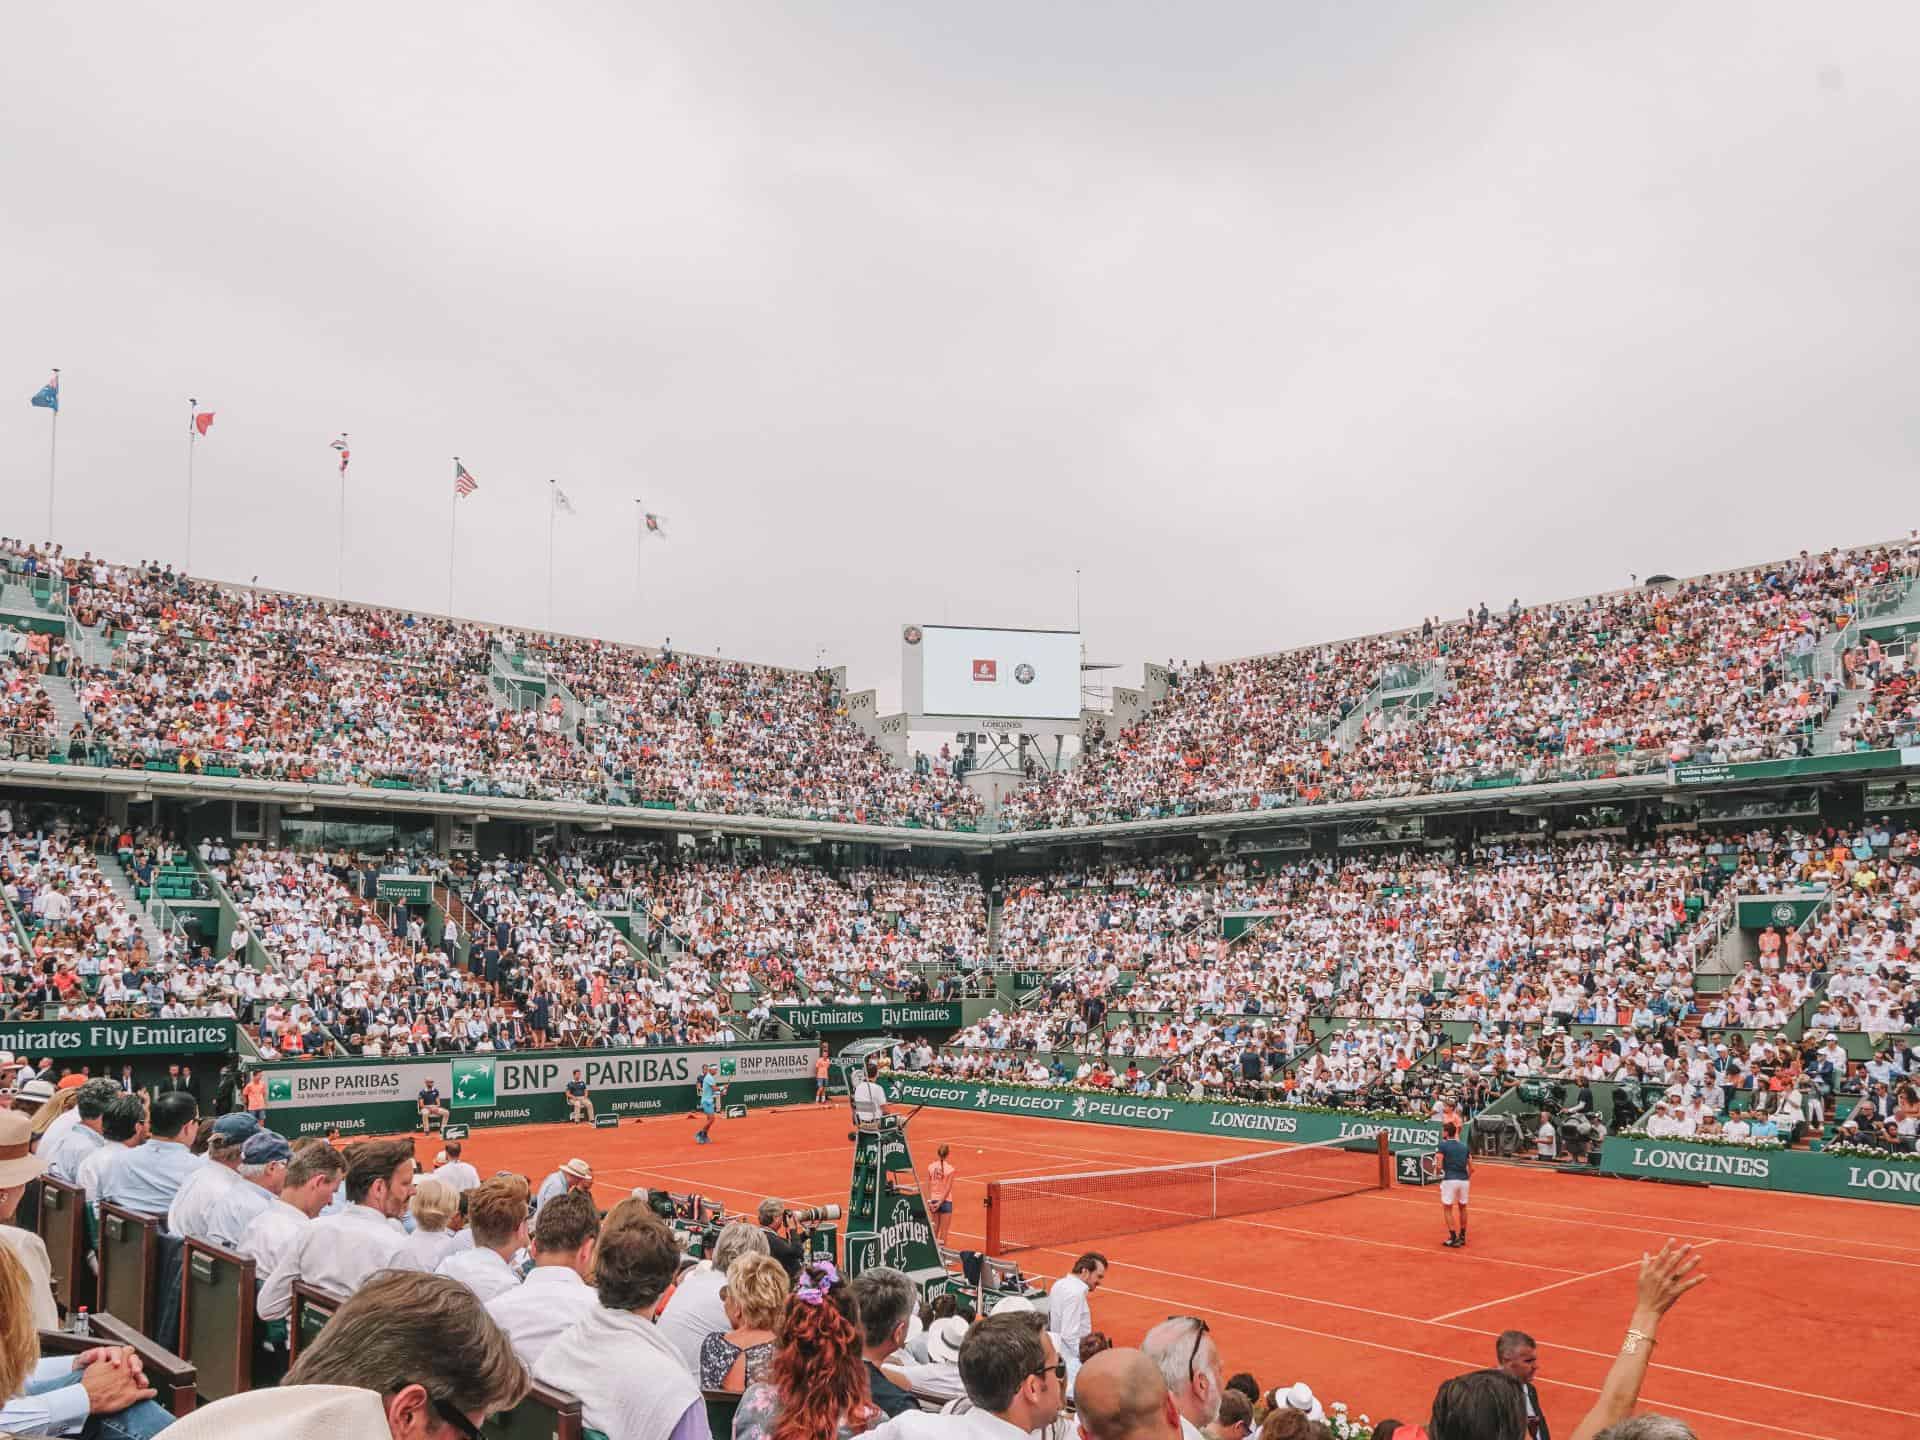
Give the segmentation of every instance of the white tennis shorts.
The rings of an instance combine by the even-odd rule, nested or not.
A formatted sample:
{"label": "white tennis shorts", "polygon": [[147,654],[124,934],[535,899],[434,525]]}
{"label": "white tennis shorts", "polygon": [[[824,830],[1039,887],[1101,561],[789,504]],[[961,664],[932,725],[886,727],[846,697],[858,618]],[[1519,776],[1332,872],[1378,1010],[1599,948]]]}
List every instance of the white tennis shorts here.
{"label": "white tennis shorts", "polygon": [[1469,1192],[1470,1180],[1442,1180],[1440,1187],[1440,1200],[1443,1205],[1467,1204],[1469,1200]]}

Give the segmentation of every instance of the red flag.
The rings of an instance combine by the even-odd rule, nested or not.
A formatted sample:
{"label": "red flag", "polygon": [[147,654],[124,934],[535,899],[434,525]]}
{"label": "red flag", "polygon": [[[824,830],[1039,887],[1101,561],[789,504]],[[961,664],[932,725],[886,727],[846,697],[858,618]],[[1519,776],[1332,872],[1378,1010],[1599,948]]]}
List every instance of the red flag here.
{"label": "red flag", "polygon": [[210,428],[215,418],[214,412],[197,412],[193,417],[193,426],[199,436],[204,437]]}

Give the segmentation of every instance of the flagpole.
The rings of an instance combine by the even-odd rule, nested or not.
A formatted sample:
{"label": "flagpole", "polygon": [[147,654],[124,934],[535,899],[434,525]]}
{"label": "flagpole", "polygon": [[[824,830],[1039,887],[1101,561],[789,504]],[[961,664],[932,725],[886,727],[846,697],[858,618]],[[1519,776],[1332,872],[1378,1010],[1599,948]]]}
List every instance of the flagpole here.
{"label": "flagpole", "polygon": [[196,430],[197,398],[189,397],[189,448],[187,470],[187,490],[185,520],[186,527],[184,573],[192,574],[193,517],[194,497],[194,461],[197,437]]}
{"label": "flagpole", "polygon": [[547,630],[552,633],[553,627],[554,562],[554,539],[557,510],[557,481],[550,478],[549,527],[549,575],[547,591]]}
{"label": "flagpole", "polygon": [[450,622],[453,618],[454,606],[455,565],[458,503],[460,498],[458,484],[461,462],[459,456],[454,456],[454,461],[456,468],[456,481],[453,491],[450,514],[449,566],[447,616]]}
{"label": "flagpole", "polygon": [[637,624],[642,608],[642,570],[645,532],[644,501],[636,496],[634,501],[636,512],[635,593],[634,597],[636,621]]}
{"label": "flagpole", "polygon": [[55,491],[57,468],[57,432],[59,413],[57,382],[60,371],[55,367],[51,372],[55,378],[56,393],[50,430],[50,448],[47,532],[49,546],[54,542]]}
{"label": "flagpole", "polygon": [[[342,450],[342,461],[339,466],[339,482],[340,490],[339,509],[337,575],[336,594],[339,601],[344,604],[344,572],[347,526],[347,468],[344,456],[349,452]],[[347,441],[347,434],[342,431],[340,439],[343,443]]]}

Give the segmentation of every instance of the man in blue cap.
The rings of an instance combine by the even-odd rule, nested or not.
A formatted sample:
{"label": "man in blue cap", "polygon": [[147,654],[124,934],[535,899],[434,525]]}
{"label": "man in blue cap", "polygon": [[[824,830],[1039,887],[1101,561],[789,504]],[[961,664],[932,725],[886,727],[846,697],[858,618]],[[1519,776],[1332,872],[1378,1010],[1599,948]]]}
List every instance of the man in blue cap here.
{"label": "man in blue cap", "polygon": [[205,1241],[213,1240],[208,1225],[213,1211],[231,1188],[238,1186],[242,1149],[248,1139],[259,1131],[259,1124],[249,1112],[241,1111],[219,1117],[212,1125],[204,1163],[195,1174],[184,1181],[168,1210],[168,1230],[174,1234]]}
{"label": "man in blue cap", "polygon": [[268,1208],[283,1190],[293,1153],[289,1140],[264,1128],[249,1136],[241,1145],[238,1183],[227,1186],[205,1221],[208,1239],[226,1249],[235,1250],[253,1218]]}

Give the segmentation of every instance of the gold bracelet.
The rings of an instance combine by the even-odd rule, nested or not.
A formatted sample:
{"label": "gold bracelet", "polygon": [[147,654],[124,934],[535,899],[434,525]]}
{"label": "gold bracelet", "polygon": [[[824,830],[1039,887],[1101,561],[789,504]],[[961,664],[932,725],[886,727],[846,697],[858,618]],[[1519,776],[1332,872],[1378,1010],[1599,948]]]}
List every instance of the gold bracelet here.
{"label": "gold bracelet", "polygon": [[1641,1341],[1651,1346],[1657,1343],[1656,1336],[1632,1328],[1628,1328],[1623,1349],[1623,1354],[1632,1355],[1637,1353]]}

